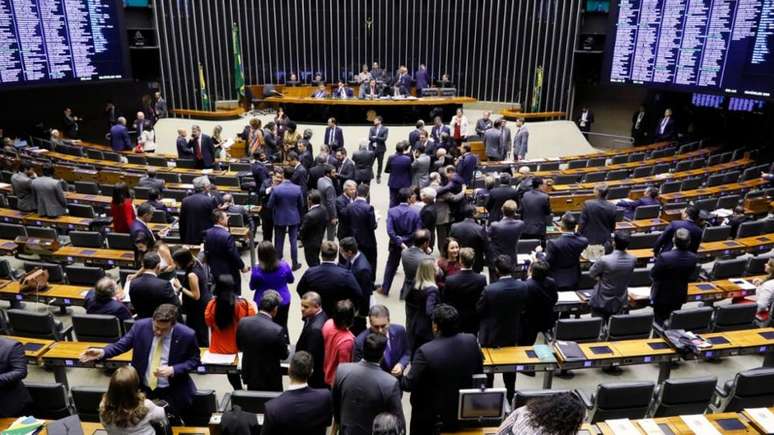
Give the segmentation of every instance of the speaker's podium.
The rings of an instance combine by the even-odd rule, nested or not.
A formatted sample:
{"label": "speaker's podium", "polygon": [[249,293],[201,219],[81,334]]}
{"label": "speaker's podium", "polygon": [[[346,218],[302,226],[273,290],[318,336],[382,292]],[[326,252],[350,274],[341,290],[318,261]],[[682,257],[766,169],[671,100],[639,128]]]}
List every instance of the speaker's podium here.
{"label": "speaker's podium", "polygon": [[457,91],[456,88],[446,87],[432,87],[430,88],[425,88],[421,90],[421,97],[453,97],[457,95]]}

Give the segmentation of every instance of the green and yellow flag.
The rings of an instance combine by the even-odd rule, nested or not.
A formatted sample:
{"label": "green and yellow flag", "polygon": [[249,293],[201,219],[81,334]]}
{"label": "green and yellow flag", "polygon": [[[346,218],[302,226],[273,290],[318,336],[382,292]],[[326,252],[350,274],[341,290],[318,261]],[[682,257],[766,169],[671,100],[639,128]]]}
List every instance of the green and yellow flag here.
{"label": "green and yellow flag", "polygon": [[544,71],[543,66],[537,66],[535,72],[535,83],[533,91],[531,107],[531,112],[537,112],[540,110],[540,106],[542,93],[543,75]]}
{"label": "green and yellow flag", "polygon": [[238,98],[245,97],[244,79],[244,75],[242,62],[241,47],[239,33],[239,29],[236,22],[232,24],[232,39],[234,62],[234,83]]}
{"label": "green and yellow flag", "polygon": [[198,63],[199,78],[200,84],[200,94],[202,110],[208,111],[212,111],[210,99],[207,93],[205,80],[203,67],[201,63]]}

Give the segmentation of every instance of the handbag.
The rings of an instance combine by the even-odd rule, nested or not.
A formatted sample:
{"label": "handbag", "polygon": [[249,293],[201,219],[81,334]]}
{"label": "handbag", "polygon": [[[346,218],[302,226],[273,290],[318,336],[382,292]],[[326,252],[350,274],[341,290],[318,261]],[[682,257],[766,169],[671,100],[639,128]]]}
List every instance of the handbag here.
{"label": "handbag", "polygon": [[23,275],[20,281],[20,292],[36,292],[45,291],[48,287],[49,274],[47,270],[42,268],[37,268]]}

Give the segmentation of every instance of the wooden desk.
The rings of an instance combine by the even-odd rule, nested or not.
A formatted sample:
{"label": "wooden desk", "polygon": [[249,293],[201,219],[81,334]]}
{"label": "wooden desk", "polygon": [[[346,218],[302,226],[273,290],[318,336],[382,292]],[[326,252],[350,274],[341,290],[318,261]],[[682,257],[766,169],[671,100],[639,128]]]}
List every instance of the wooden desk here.
{"label": "wooden desk", "polygon": [[663,194],[659,196],[662,203],[677,201],[684,201],[698,199],[706,197],[716,197],[725,194],[729,194],[753,189],[760,186],[767,185],[769,182],[760,178],[756,178],[739,183],[731,183],[685,191]]}
{"label": "wooden desk", "polygon": [[[2,222],[19,224],[23,224],[23,219],[28,213],[17,210],[10,209],[6,208],[0,208],[0,219]],[[10,189],[10,185],[4,183],[4,185]]]}
{"label": "wooden desk", "polygon": [[65,230],[89,230],[91,224],[94,219],[86,218],[81,218],[67,215],[63,215],[58,217],[50,217],[40,216],[34,213],[23,216],[23,221],[24,225],[49,226],[59,228]]}
{"label": "wooden desk", "polygon": [[[765,429],[761,426],[751,414],[750,414],[746,409],[741,412],[741,415],[745,417],[748,421],[752,427],[756,428],[760,433],[767,433]],[[770,412],[774,412],[774,407],[767,408]]]}
{"label": "wooden desk", "polygon": [[534,346],[518,346],[514,347],[492,348],[483,348],[484,358],[484,373],[493,373],[530,372],[541,371],[545,372],[543,380],[543,389],[550,389],[552,384],[553,372],[557,367],[557,361],[543,361],[538,358],[534,351]]}
{"label": "wooden desk", "polygon": [[[713,343],[712,347],[695,352],[696,358],[711,359],[716,359],[722,357],[737,355],[758,354],[766,353],[774,344],[774,328],[757,328],[744,330],[699,334],[702,338]],[[772,338],[765,338],[769,336]]]}
{"label": "wooden desk", "polygon": [[65,284],[54,284],[50,283],[47,290],[39,292],[30,292],[20,293],[20,283],[17,281],[7,281],[0,289],[0,298],[13,301],[12,303],[23,300],[36,302],[41,301],[46,301],[50,303],[56,302],[57,305],[64,306],[74,305],[79,306],[83,305],[86,292],[92,288],[88,286],[80,286]]}
{"label": "wooden desk", "polygon": [[218,120],[239,119],[244,112],[245,114],[245,109],[240,106],[235,107],[237,108],[226,110],[207,111],[190,109],[172,109],[170,110],[173,114],[193,119],[214,120]]}
{"label": "wooden desk", "polygon": [[774,234],[764,234],[762,235],[749,237],[745,238],[737,239],[735,240],[748,248],[749,252],[755,252],[767,250],[774,245]]}
{"label": "wooden desk", "polygon": [[19,342],[24,346],[25,354],[28,364],[36,364],[42,355],[48,351],[51,346],[56,342],[52,340],[39,339],[17,336],[2,336],[4,337]]}
{"label": "wooden desk", "polygon": [[[719,432],[723,434],[760,434],[757,430],[753,428],[747,418],[741,414],[733,413],[720,413],[716,414],[706,414],[704,415],[713,426]],[[659,425],[667,428],[676,435],[702,435],[700,434],[695,434],[685,423],[680,416],[657,418],[653,421]],[[745,430],[725,431],[718,425],[717,421],[724,419],[737,419],[745,426]],[[602,435],[613,435],[614,433],[606,422],[598,422],[597,427]],[[642,420],[632,420],[632,422],[638,430],[640,430],[643,435],[647,434],[639,422]]]}
{"label": "wooden desk", "polygon": [[64,246],[51,254],[54,258],[65,259],[70,262],[78,260],[88,263],[106,264],[110,266],[123,266],[134,267],[135,263],[134,252],[125,250],[121,250],[100,248],[89,248],[70,246]]}
{"label": "wooden desk", "polygon": [[15,255],[19,247],[13,240],[0,239],[0,254],[5,255]]}
{"label": "wooden desk", "polygon": [[531,121],[537,120],[541,120],[562,119],[566,117],[566,112],[555,111],[553,112],[524,112],[511,109],[505,109],[500,112],[504,119],[513,120],[517,120],[521,118]]}
{"label": "wooden desk", "polygon": [[663,219],[659,218],[652,219],[644,219],[629,221],[634,226],[636,230],[645,232],[648,231],[658,231],[662,230],[668,226],[669,222]]}
{"label": "wooden desk", "polygon": [[460,105],[468,103],[474,103],[478,100],[472,97],[425,97],[410,99],[406,98],[400,99],[368,99],[350,98],[346,99],[324,98],[313,98],[310,91],[309,96],[282,96],[268,97],[263,100],[268,103],[281,105],[290,104],[298,104],[320,106],[364,106],[369,107],[373,106],[384,107],[389,107],[433,106],[448,104]]}
{"label": "wooden desk", "polygon": [[[173,435],[189,434],[204,435],[210,435],[210,428],[204,427],[174,426],[172,430]],[[85,422],[81,421],[81,427],[84,435],[94,435],[97,430],[104,430],[104,426],[100,423],[92,422]],[[0,431],[6,430],[17,418],[0,418]],[[44,422],[44,425],[37,434],[41,435],[48,435],[47,432],[46,425],[49,421],[45,420],[37,419]]]}

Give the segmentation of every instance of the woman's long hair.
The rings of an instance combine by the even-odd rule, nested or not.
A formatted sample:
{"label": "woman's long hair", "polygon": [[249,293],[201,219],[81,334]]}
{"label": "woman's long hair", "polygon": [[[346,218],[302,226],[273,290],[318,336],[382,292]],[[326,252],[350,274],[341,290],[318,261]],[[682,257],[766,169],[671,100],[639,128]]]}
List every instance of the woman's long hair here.
{"label": "woman's long hair", "polygon": [[530,414],[533,425],[538,429],[543,429],[547,433],[558,435],[572,435],[576,434],[580,427],[585,416],[585,408],[578,397],[572,393],[561,393],[543,398],[537,398],[528,402],[526,406]]}
{"label": "woman's long hair", "polygon": [[436,285],[436,271],[434,259],[426,259],[422,261],[417,269],[414,282],[414,288],[420,290],[427,287]]}
{"label": "woman's long hair", "polygon": [[112,195],[112,203],[116,205],[122,205],[126,198],[131,198],[129,188],[127,184],[123,182],[118,182],[120,183],[115,184],[113,188]]}
{"label": "woman's long hair", "polygon": [[138,374],[134,367],[130,365],[118,368],[113,374],[107,391],[103,396],[99,409],[100,418],[104,424],[123,428],[135,426],[148,414],[148,408],[144,405],[145,395],[139,390],[140,380]]}
{"label": "woman's long hair", "polygon": [[272,242],[264,240],[265,241],[260,242],[257,248],[258,262],[261,268],[265,272],[274,272],[278,268],[279,264],[278,253]]}
{"label": "woman's long hair", "polygon": [[235,321],[235,311],[236,297],[234,293],[234,288],[235,284],[232,276],[224,274],[218,277],[215,292],[216,299],[215,302],[215,325],[220,331],[230,327]]}

